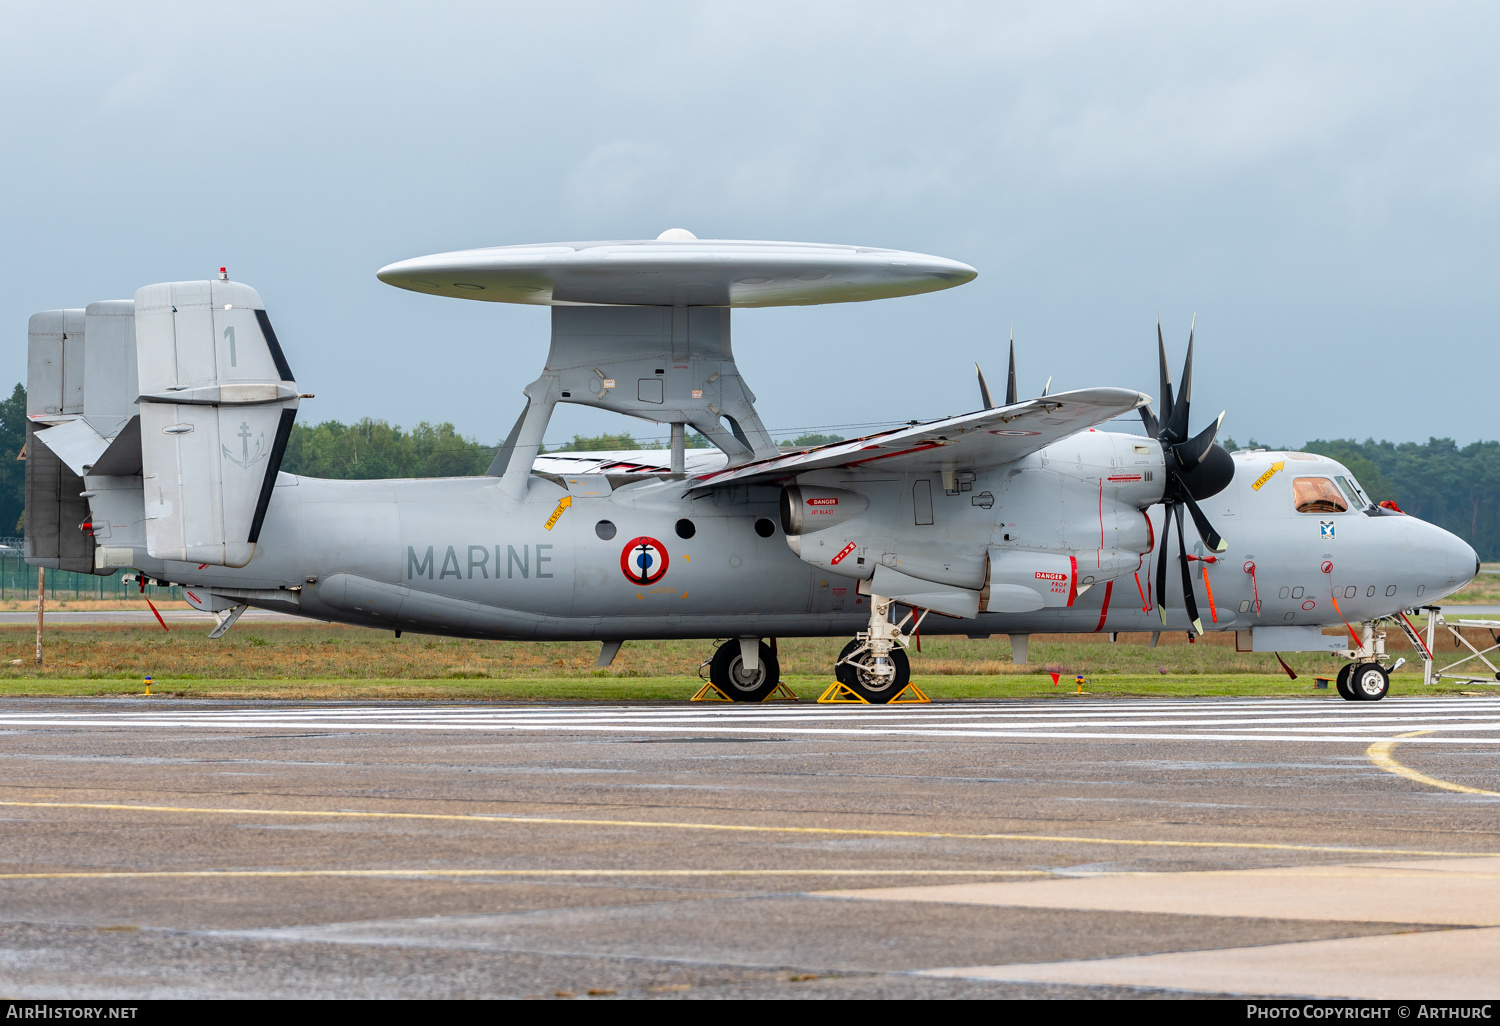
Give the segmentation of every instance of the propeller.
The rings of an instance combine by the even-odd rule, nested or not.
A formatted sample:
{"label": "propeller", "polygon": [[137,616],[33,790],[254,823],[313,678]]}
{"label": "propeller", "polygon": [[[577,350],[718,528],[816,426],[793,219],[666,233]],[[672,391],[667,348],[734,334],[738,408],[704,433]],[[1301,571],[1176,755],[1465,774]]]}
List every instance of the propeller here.
{"label": "propeller", "polygon": [[[1009,406],[1018,403],[1015,355],[1014,330],[1012,325],[1010,338],[1008,375],[1004,405]],[[997,408],[1000,404],[995,403],[982,370],[976,362],[975,366],[983,405],[987,409]],[[1047,382],[1050,389],[1050,377]],[[1048,393],[1044,389],[1043,396]]]}
{"label": "propeller", "polygon": [[1191,517],[1198,534],[1209,551],[1220,554],[1228,548],[1197,503],[1221,492],[1234,476],[1234,460],[1215,440],[1225,413],[1197,434],[1189,437],[1189,430],[1195,321],[1191,330],[1179,394],[1174,396],[1161,327],[1158,320],[1160,419],[1147,406],[1139,409],[1148,435],[1159,441],[1166,461],[1163,500],[1165,511],[1156,575],[1156,603],[1162,622],[1166,622],[1165,596],[1167,572],[1167,550],[1172,524],[1176,521],[1180,566],[1186,610],[1195,634],[1203,634],[1185,542],[1184,508]]}

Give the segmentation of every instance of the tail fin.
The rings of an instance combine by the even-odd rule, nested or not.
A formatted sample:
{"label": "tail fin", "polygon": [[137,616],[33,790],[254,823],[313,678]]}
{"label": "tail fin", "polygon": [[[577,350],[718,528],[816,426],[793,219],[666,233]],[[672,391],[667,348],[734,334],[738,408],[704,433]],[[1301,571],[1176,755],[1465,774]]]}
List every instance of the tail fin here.
{"label": "tail fin", "polygon": [[298,389],[257,292],[246,285],[223,280],[150,285],[136,292],[135,313],[147,550],[154,558],[234,567],[245,566],[253,556],[298,406]]}
{"label": "tail fin", "polygon": [[47,433],[70,426],[83,413],[85,317],[83,309],[45,311],[32,316],[28,326],[27,428],[25,482],[26,499],[24,555],[32,565],[81,572],[92,572],[94,560],[94,541],[79,526],[89,520],[89,504],[80,494],[84,489],[81,471],[71,468],[51,446]]}

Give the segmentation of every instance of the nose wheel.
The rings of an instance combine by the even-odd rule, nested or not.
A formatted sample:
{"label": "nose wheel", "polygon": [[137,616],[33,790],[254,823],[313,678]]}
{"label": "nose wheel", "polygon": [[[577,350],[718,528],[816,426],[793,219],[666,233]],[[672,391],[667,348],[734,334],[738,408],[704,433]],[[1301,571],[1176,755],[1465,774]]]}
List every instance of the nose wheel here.
{"label": "nose wheel", "polygon": [[1385,697],[1389,689],[1389,672],[1378,663],[1346,664],[1337,674],[1336,685],[1340,695],[1347,701],[1379,701]]}

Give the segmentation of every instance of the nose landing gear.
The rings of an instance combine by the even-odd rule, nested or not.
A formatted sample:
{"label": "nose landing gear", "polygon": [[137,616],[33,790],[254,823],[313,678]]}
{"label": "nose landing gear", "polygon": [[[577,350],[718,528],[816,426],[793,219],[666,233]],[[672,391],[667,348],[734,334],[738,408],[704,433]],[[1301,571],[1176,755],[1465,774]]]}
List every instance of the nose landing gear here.
{"label": "nose landing gear", "polygon": [[1378,701],[1384,698],[1389,690],[1390,679],[1389,672],[1378,663],[1347,664],[1338,671],[1336,685],[1339,693],[1346,701]]}

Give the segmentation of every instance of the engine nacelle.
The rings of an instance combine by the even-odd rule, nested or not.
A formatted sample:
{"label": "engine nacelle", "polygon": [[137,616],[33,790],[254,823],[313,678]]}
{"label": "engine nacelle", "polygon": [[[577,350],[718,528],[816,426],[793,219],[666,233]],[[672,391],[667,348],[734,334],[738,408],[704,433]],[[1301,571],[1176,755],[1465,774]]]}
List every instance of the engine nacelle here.
{"label": "engine nacelle", "polygon": [[789,545],[796,554],[802,556],[802,535],[810,533],[815,534],[833,529],[863,514],[869,507],[869,499],[860,493],[839,488],[794,484],[783,489],[780,501],[780,512],[783,530]]}
{"label": "engine nacelle", "polygon": [[1092,585],[1132,574],[1155,541],[1145,507],[1161,498],[1163,461],[1160,447],[1153,440],[1101,432],[1087,432],[1002,467],[856,476],[845,470],[812,472],[782,490],[780,519],[790,548],[805,562],[833,574],[869,581],[880,565],[911,578],[982,594],[981,608],[1000,613],[1069,605]]}

